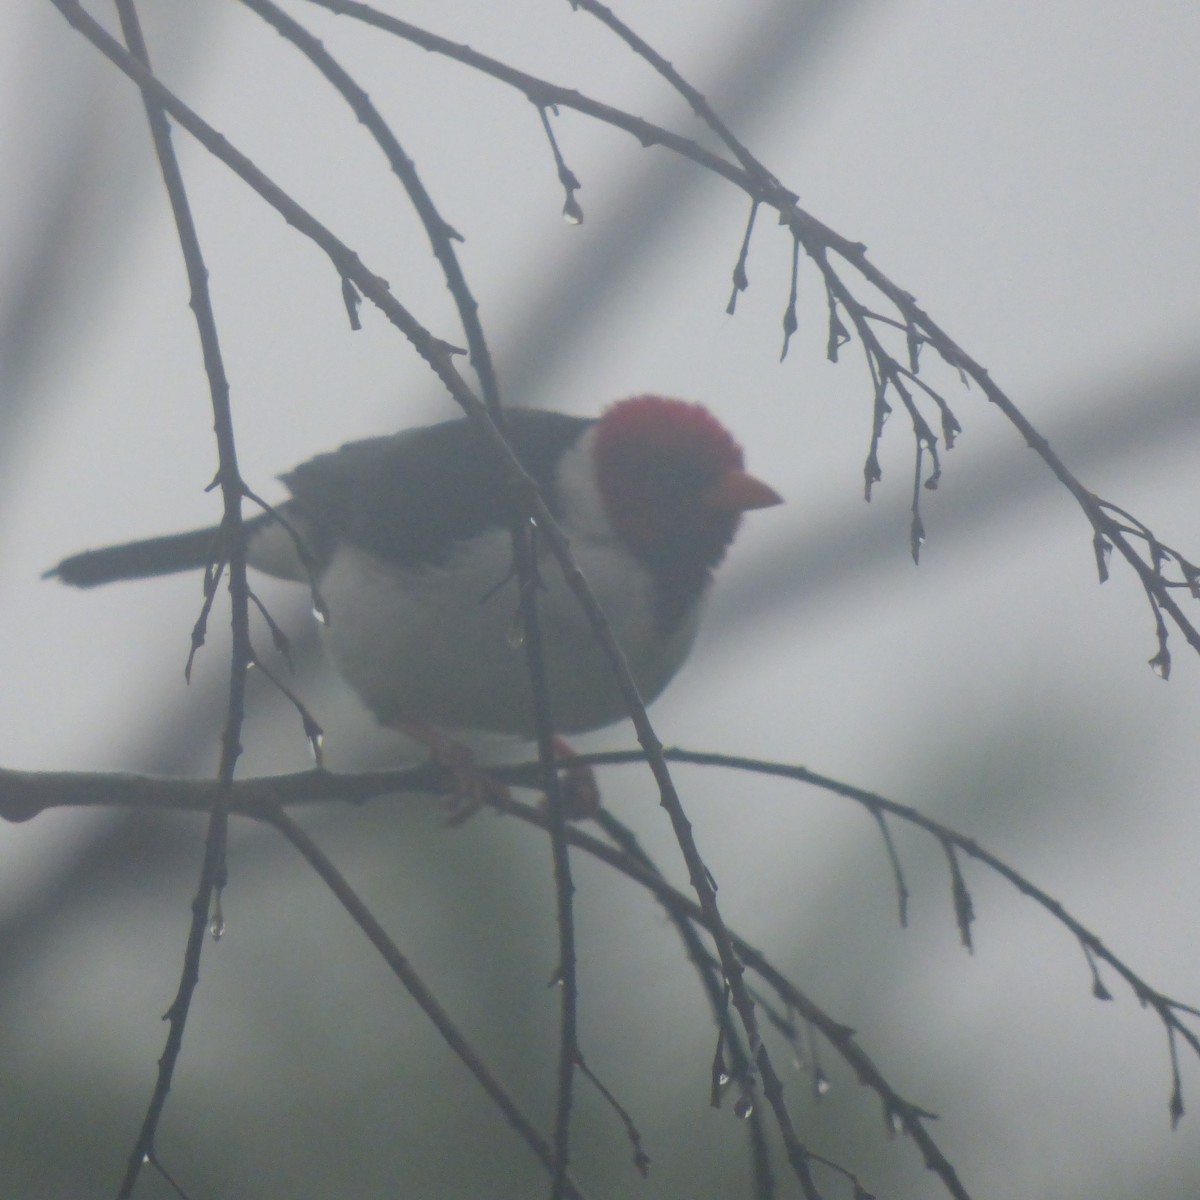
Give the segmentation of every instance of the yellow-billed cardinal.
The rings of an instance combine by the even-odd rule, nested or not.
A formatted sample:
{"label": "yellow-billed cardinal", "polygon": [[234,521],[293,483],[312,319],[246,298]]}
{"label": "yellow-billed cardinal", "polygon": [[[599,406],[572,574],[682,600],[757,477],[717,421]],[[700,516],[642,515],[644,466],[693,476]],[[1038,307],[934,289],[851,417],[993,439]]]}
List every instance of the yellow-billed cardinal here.
{"label": "yellow-billed cardinal", "polygon": [[[535,731],[524,655],[512,636],[517,603],[504,476],[492,450],[464,417],[351,444],[308,461],[282,477],[293,497],[278,509],[288,528],[267,513],[246,521],[248,563],[278,578],[314,583],[328,610],[324,634],[336,666],[382,724],[418,736],[444,757],[454,757],[444,730],[478,730],[532,737]],[[506,411],[507,433],[515,454],[540,487],[622,648],[644,700],[652,701],[676,673],[691,648],[711,575],[735,535],[743,511],[781,503],[779,494],[744,471],[742,449],[703,406],[646,394],[618,402],[595,420],[526,408]],[[626,715],[612,672],[578,603],[553,564],[545,563],[538,598],[554,727],[563,733],[596,729]],[[47,573],[79,588],[202,567],[221,554],[220,530],[211,528],[89,551],[69,557]],[[296,551],[297,536],[306,548],[307,564]]]}

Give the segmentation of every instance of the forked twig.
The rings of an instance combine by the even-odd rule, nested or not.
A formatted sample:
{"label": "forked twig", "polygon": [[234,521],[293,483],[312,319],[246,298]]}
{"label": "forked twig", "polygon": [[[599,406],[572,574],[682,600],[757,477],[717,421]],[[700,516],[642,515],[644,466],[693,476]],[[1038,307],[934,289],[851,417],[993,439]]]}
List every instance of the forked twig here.
{"label": "forked twig", "polygon": [[[292,820],[280,804],[267,802],[261,818],[276,828],[300,854],[336,897],[451,1049],[484,1089],[511,1125],[549,1171],[554,1172],[557,1166],[555,1149],[494,1075],[375,917],[368,906],[350,886],[341,873],[302,827]],[[568,1173],[564,1173],[561,1183],[563,1195],[583,1200],[583,1193]]]}
{"label": "forked twig", "polygon": [[[610,9],[594,0],[572,0],[573,6],[596,17],[665,78],[729,150],[730,158],[640,117],[528,73],[354,0],[309,0],[319,6],[356,19],[453,60],[517,90],[539,105],[571,108],[633,136],[642,146],[661,146],[743,190],[755,206],[774,208],[792,240],[798,241],[823,278],[829,302],[828,356],[836,361],[840,348],[854,335],[861,341],[875,388],[871,447],[866,462],[867,489],[881,477],[876,450],[889,389],[902,396],[905,382],[916,385],[938,410],[944,443],[949,448],[963,428],[939,390],[919,378],[921,347],[928,347],[966,383],[976,384],[984,398],[1002,413],[1076,501],[1097,536],[1115,545],[1138,577],[1154,615],[1158,650],[1149,662],[1164,677],[1171,665],[1165,649],[1166,617],[1199,654],[1200,631],[1169,593],[1183,586],[1200,595],[1200,570],[1180,558],[1184,579],[1164,579],[1154,560],[1143,558],[1118,520],[1113,519],[1110,503],[1088,491],[989,373],[904,291],[868,259],[866,245],[843,236],[798,205],[796,194],[785,186],[735,137],[699,92]],[[836,258],[893,308],[895,316],[857,300],[832,259]],[[916,441],[928,451],[937,447],[930,425],[909,393],[906,403]],[[874,328],[879,324],[900,334],[904,342],[904,362],[889,350]],[[743,263],[748,247],[745,238],[738,261]],[[742,289],[735,283],[731,302]]]}
{"label": "forked twig", "polygon": [[[513,493],[514,548],[538,725],[540,769],[550,806],[564,992],[558,1112],[551,1167],[556,1195],[567,1190],[572,1071],[583,1061],[576,1045],[574,963],[568,843],[587,846],[563,819],[553,758],[552,727],[545,697],[527,520],[535,519],[611,661],[682,852],[699,905],[663,891],[655,893],[713,936],[718,964],[744,1028],[748,1064],[756,1065],[804,1194],[818,1196],[810,1166],[821,1160],[800,1144],[783,1103],[782,1088],[760,1034],[753,996],[743,977],[747,963],[762,971],[761,959],[723,925],[711,876],[703,863],[666,765],[668,758],[653,731],[619,646],[542,499],[503,439],[503,417],[487,344],[452,244],[459,236],[441,217],[395,137],[357,84],[307,31],[269,0],[242,0],[300,48],[347,100],[383,149],[422,219],[459,310],[481,397],[466,384],[453,361],[454,348],[424,327],[346,246],[188,108],[144,67],[145,47],[125,29],[134,53],[129,55],[73,0],[53,0],[60,12],[141,87],[167,177],[165,110],[331,257],[354,324],[360,297],[374,302],[415,346],[504,463]],[[797,206],[796,196],[767,171],[673,67],[598,0],[571,0],[602,22],[674,86],[731,153],[732,161],[641,119],[513,69],[360,4],[314,0],[456,59],[523,91],[538,108],[566,194],[565,212],[570,218],[579,184],[562,159],[547,113],[561,103],[626,130],[646,144],[663,145],[733,182],[751,198],[751,211],[734,274],[729,310],[748,283],[746,261],[758,206],[774,207],[791,238],[792,276],[784,317],[783,355],[797,328],[799,252],[802,247],[822,277],[828,304],[830,358],[852,337],[862,346],[873,388],[872,436],[865,469],[867,495],[880,476],[878,447],[893,401],[906,410],[915,440],[911,535],[914,560],[925,537],[920,498],[940,477],[938,439],[924,413],[936,411],[947,447],[961,427],[942,394],[921,376],[921,350],[928,347],[1006,416],[1072,494],[1091,523],[1099,573],[1105,578],[1113,545],[1138,573],[1154,618],[1158,649],[1150,663],[1165,678],[1169,671],[1168,618],[1200,652],[1200,635],[1174,599],[1179,587],[1200,595],[1200,571],[1134,517],[1087,491],[987,373],[867,258],[865,248],[840,236]],[[219,779],[223,789],[211,803],[210,833],[191,930],[201,932],[223,873],[224,824],[240,742],[246,668],[252,655],[240,503],[246,491],[238,475],[219,353],[210,360],[207,323],[199,320],[214,397],[227,537],[224,549],[234,601],[233,665]],[[1200,1051],[1196,1037],[1176,1016],[1188,1009],[1145,987],[1053,901],[966,840],[876,796],[841,787],[841,793],[864,803],[880,827],[892,866],[903,922],[908,892],[884,813],[922,826],[941,840],[951,871],[955,911],[964,944],[970,945],[971,902],[957,854],[981,859],[1057,916],[1078,938],[1093,974],[1095,994],[1106,991],[1096,968],[1097,957],[1121,973],[1143,1002],[1155,1007],[1167,1030],[1173,1070],[1172,1116],[1182,1113],[1176,1037]],[[913,1136],[952,1194],[966,1195],[922,1127],[923,1111],[882,1089],[888,1118]],[[824,1016],[785,982],[771,983],[854,1064],[848,1031],[819,1025]],[[842,277],[847,267],[885,299],[895,314],[864,305]],[[188,955],[170,1035],[181,1034],[196,963]],[[224,566],[222,561],[206,584],[205,606],[192,637],[195,652]],[[153,1101],[139,1146],[150,1157],[158,1112]],[[164,1100],[175,1058],[165,1053],[155,1096]],[[180,228],[190,275],[204,265]],[[118,0],[124,27],[136,22],[132,0]],[[680,761],[715,761],[720,756],[688,756]],[[889,347],[903,337],[903,358]],[[753,768],[776,774],[771,763]]]}
{"label": "forked twig", "polygon": [[[555,762],[554,732],[547,690],[537,601],[536,568],[524,488],[511,488],[510,521],[521,617],[544,786],[554,818],[551,841],[560,945],[561,1005],[558,1094],[552,1200],[563,1195],[570,1158],[570,1125],[575,1067],[580,1057],[577,1028],[578,996],[571,873],[568,848],[563,832],[565,818]],[[496,453],[515,463],[511,449],[503,440],[504,421],[498,382],[478,310],[453,244],[462,239],[438,211],[413,162],[367,94],[318,39],[271,0],[242,0],[303,54],[346,101],[379,146],[421,220],[454,299],[467,342],[469,357],[479,379],[483,406],[477,418],[491,426],[497,438]],[[560,167],[560,177],[568,188],[567,172],[547,121],[546,129]],[[463,405],[471,416],[473,406]],[[574,194],[568,189],[568,205]]]}
{"label": "forked twig", "polygon": [[[142,95],[152,140],[175,223],[189,282],[191,303],[208,380],[218,455],[218,478],[223,501],[224,561],[228,569],[232,629],[229,692],[218,773],[219,792],[210,811],[197,889],[193,900],[179,983],[166,1015],[169,1028],[150,1099],[118,1191],[118,1200],[131,1196],[144,1163],[155,1160],[155,1138],[176,1068],[191,1003],[198,981],[201,952],[210,921],[219,921],[219,897],[226,877],[227,796],[241,751],[241,732],[245,708],[246,673],[250,662],[249,597],[241,507],[243,486],[239,472],[228,386],[207,281],[207,272],[165,114],[152,96]],[[120,28],[135,61],[148,64],[149,59],[134,0],[116,0]],[[193,630],[189,668],[216,588],[219,572],[213,572],[201,617]]]}

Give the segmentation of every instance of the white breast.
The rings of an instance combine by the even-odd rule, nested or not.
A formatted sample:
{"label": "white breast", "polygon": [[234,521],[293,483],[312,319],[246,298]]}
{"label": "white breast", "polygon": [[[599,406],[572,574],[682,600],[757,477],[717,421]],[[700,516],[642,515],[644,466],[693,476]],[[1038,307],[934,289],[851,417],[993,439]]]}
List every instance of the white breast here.
{"label": "white breast", "polygon": [[[399,568],[350,545],[339,548],[320,584],[331,617],[324,633],[334,660],[350,684],[384,724],[402,719],[424,721],[444,729],[474,729],[532,737],[534,729],[525,654],[519,640],[517,582],[511,578],[511,541],[508,534],[496,530],[464,544],[447,567]],[[645,702],[654,699],[682,664],[694,638],[699,611],[692,612],[664,642],[655,629],[652,578],[622,546],[596,529],[580,529],[572,535],[572,548],[623,649]],[[609,667],[555,560],[543,555],[539,607],[555,728],[566,733],[596,728],[621,719],[626,713]]]}

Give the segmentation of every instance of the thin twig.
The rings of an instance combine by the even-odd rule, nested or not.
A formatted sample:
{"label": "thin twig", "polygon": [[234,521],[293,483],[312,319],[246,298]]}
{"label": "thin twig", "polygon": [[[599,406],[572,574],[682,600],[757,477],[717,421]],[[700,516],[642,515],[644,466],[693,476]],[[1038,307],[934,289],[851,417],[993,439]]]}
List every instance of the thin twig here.
{"label": "thin twig", "polygon": [[[554,1149],[491,1071],[375,917],[368,906],[351,887],[345,878],[303,828],[294,821],[278,803],[267,802],[261,818],[275,827],[304,858],[359,927],[454,1053],[466,1067],[549,1172],[557,1173],[557,1157]],[[563,1195],[583,1199],[583,1193],[567,1173],[562,1182]]]}
{"label": "thin twig", "polygon": [[[1063,905],[1014,868],[966,836],[904,804],[798,765],[671,747],[663,755],[673,763],[743,771],[807,784],[858,804],[877,822],[880,812],[918,828],[1003,877],[1023,895],[1037,903],[1072,934],[1086,955],[1102,962],[1122,978],[1139,1002],[1153,1009],[1165,1025],[1173,1026],[1200,1060],[1200,1038],[1177,1020],[1176,1012],[1200,1017],[1200,1010],[1157,991],[1105,945],[1099,937],[1070,914]],[[216,781],[114,773],[34,772],[0,768],[0,819],[23,823],[55,808],[117,808],[156,811],[209,812],[221,789]],[[387,796],[443,794],[452,781],[445,768],[429,762],[421,766],[400,770],[336,774],[321,770],[235,781],[229,791],[229,813],[262,821],[269,803],[291,807],[323,803],[362,803]],[[489,768],[494,778],[514,786],[539,787],[538,766],[526,763]],[[593,766],[624,765],[645,761],[642,751],[632,750],[580,755],[579,762]],[[574,825],[568,831],[573,844],[580,845]],[[523,807],[512,809],[522,819],[528,819]]]}
{"label": "thin twig", "polygon": [[[557,1200],[563,1195],[570,1157],[570,1131],[574,1072],[579,1056],[577,1025],[578,994],[570,855],[564,833],[565,817],[555,759],[554,730],[537,605],[537,569],[525,499],[519,486],[510,487],[510,523],[525,649],[544,787],[553,817],[551,842],[559,934],[560,1025],[559,1084],[555,1126],[555,1166],[551,1198]],[[270,0],[242,0],[311,61],[344,99],[381,148],[419,216],[454,299],[480,386],[484,405],[502,442],[504,425],[499,389],[492,358],[474,300],[453,244],[459,237],[440,213],[409,156],[366,93],[317,38]],[[575,178],[565,168],[543,110],[543,117],[565,187]],[[496,451],[511,459],[512,451],[506,443]],[[312,742],[319,756],[319,741]]]}
{"label": "thin twig", "polygon": [[582,187],[578,179],[567,165],[560,149],[549,118],[547,106],[539,105],[538,111],[544,131],[547,137],[555,164],[558,179],[564,191],[563,217],[571,224],[582,224],[584,219],[583,211],[577,199],[577,193]]}
{"label": "thin twig", "polygon": [[314,614],[322,624],[329,624],[329,610],[320,592],[318,580],[318,566],[310,548],[283,508],[272,505],[248,487],[244,491],[245,498],[265,513],[286,532],[298,559],[305,572]]}
{"label": "thin twig", "polygon": [[[137,776],[51,775],[0,770],[0,814],[12,819],[27,819],[46,808],[70,804],[84,807],[97,805],[205,811],[212,802],[215,785],[209,781],[157,779]],[[230,812],[263,821],[274,822],[276,810],[300,804],[332,801],[357,803],[376,797],[410,792],[433,793],[444,791],[449,782],[445,768],[429,765],[411,770],[340,775],[319,771],[254,780],[236,781],[230,795]],[[927,1111],[900,1095],[854,1039],[853,1031],[835,1019],[771,965],[768,959],[744,940],[731,933],[738,958],[762,977],[792,1009],[821,1033],[864,1085],[872,1089],[889,1110],[909,1116],[908,1128],[927,1165],[939,1175],[951,1195],[960,1200],[967,1196],[950,1164],[923,1125]],[[655,895],[671,912],[708,930],[702,908],[670,885],[639,857],[633,857],[571,825],[566,832],[569,843],[614,867]],[[537,785],[538,769],[534,764],[493,769],[494,776],[512,784]],[[509,800],[502,811],[544,829],[549,817],[539,808]],[[642,761],[640,752],[584,756],[584,760],[598,764]],[[672,760],[690,762],[705,757],[675,750],[668,752]],[[748,769],[747,760],[729,759],[721,764]]]}
{"label": "thin twig", "polygon": [[730,316],[735,313],[738,296],[749,287],[747,263],[751,240],[758,208],[758,201],[752,200],[746,227],[732,275],[732,285],[730,297],[725,310]]}
{"label": "thin twig", "polygon": [[[671,749],[664,754],[672,762],[724,768],[789,779],[814,786],[861,805],[878,822],[881,812],[925,831],[941,843],[990,868],[1067,928],[1079,944],[1091,969],[1095,994],[1109,999],[1107,986],[1096,987],[1095,961],[1102,961],[1127,984],[1137,999],[1157,1015],[1172,1045],[1181,1038],[1200,1060],[1200,1036],[1181,1021],[1179,1014],[1199,1015],[1196,1008],[1175,1000],[1152,987],[1058,902],[1009,865],[967,837],[905,805],[799,766],[727,755]],[[0,818],[22,822],[54,807],[116,807],[209,812],[220,791],[214,781],[169,779],[142,776],[0,771]],[[275,807],[334,802],[360,803],[381,796],[444,791],[448,781],[445,770],[431,764],[408,770],[335,775],[320,771],[234,782],[228,796],[229,812],[260,820],[270,820]],[[865,1083],[878,1093],[891,1112],[920,1116],[923,1111],[899,1096],[854,1042],[852,1032],[825,1014],[739,937],[734,946],[742,960],[765,979],[805,1020],[811,1022]],[[704,921],[702,911],[648,870],[645,863],[571,826],[566,832],[570,843],[617,868],[692,920]],[[494,768],[494,776],[513,785],[536,786],[538,766],[526,764]],[[626,764],[643,760],[639,751],[584,755],[580,760],[595,766]],[[931,1165],[943,1160],[918,1121],[904,1124]],[[513,801],[503,810],[544,828],[547,817],[534,808]],[[1172,1078],[1172,1116],[1182,1101],[1176,1097],[1177,1079]],[[955,1183],[950,1194],[965,1195]]]}
{"label": "thin twig", "polygon": [[324,730],[318,721],[299,696],[290,688],[256,656],[252,664],[289,703],[295,710],[301,721],[303,731],[317,768],[323,767],[324,763],[323,747],[324,743]]}
{"label": "thin twig", "polygon": [[[219,789],[211,810],[177,992],[167,1011],[168,1033],[150,1100],[118,1191],[118,1200],[131,1197],[143,1165],[154,1157],[157,1131],[176,1068],[192,999],[199,979],[199,963],[210,916],[226,880],[227,798],[241,751],[241,731],[244,718],[246,673],[251,657],[245,547],[241,509],[243,487],[238,466],[228,385],[207,284],[207,272],[164,111],[152,97],[143,94],[148,124],[169,201],[189,281],[190,298],[209,386],[218,454],[218,474],[223,503],[223,557],[228,566],[232,636],[229,693],[218,774]],[[148,65],[149,55],[133,0],[115,0],[122,33],[135,59]],[[205,596],[205,612],[211,605],[211,596]]]}
{"label": "thin twig", "polygon": [[644,1178],[648,1177],[651,1158],[645,1151],[640,1133],[631,1115],[612,1092],[599,1078],[580,1055],[577,1065],[580,1071],[591,1083],[622,1123],[633,1152],[633,1163],[639,1174]]}
{"label": "thin twig", "polygon": [[[929,345],[950,365],[979,385],[986,398],[1000,409],[1074,496],[1091,522],[1096,536],[1116,545],[1139,576],[1153,612],[1159,649],[1151,662],[1165,676],[1169,667],[1166,616],[1181,630],[1194,649],[1200,650],[1200,635],[1173,599],[1171,588],[1200,589],[1200,577],[1177,556],[1186,577],[1181,583],[1164,579],[1161,568],[1170,555],[1147,529],[1124,525],[1101,499],[1087,492],[990,377],[918,307],[912,297],[894,285],[866,259],[865,248],[842,237],[797,207],[795,199],[731,134],[700,96],[666,61],[595,0],[578,0],[578,4],[602,19],[683,94],[734,155],[734,164],[686,139],[573,93],[561,101],[632,133],[645,143],[665,145],[744,188],[753,200],[776,207],[791,233],[794,247],[802,245],[823,273],[830,302],[830,342],[834,346],[838,307],[847,313],[863,346],[876,388],[876,417],[882,418],[889,388],[901,397],[912,421],[917,457],[916,485],[920,483],[922,454],[936,454],[936,441],[906,384],[915,381],[919,346]],[[416,346],[461,405],[506,458],[513,484],[537,519],[612,660],[682,850],[751,1047],[762,1052],[751,996],[743,984],[735,945],[721,921],[710,876],[700,858],[667,769],[661,747],[647,721],[620,650],[541,501],[504,444],[486,382],[482,405],[454,369],[451,347],[428,332],[368,273],[353,253],[289,199],[132,60],[123,60],[119,49],[73,0],[53,0],[66,17],[140,84],[146,96],[167,109],[330,255],[345,287],[353,287],[376,303]],[[539,107],[561,102],[554,86],[494,63],[484,67],[483,57],[409,26],[403,36],[456,58],[517,86]],[[857,302],[828,258],[834,253],[888,299],[902,318],[888,320]],[[902,366],[875,334],[874,322],[903,327],[908,348],[908,367]],[[381,15],[363,5],[325,3],[325,7],[359,16],[385,28]],[[1129,538],[1141,539],[1149,553],[1149,562]],[[914,495],[914,540],[917,534],[919,492]],[[926,487],[937,481],[937,457]],[[940,404],[947,443],[947,408]],[[226,747],[235,762],[234,742],[226,737]],[[447,243],[455,236],[447,225],[442,231]],[[921,389],[937,403],[937,395],[922,383]],[[474,365],[477,345],[468,337]]]}
{"label": "thin twig", "polygon": [[[1161,607],[1195,652],[1200,653],[1200,631],[1169,594],[1182,585],[1200,596],[1200,569],[1192,568],[1183,584],[1165,581],[1139,554],[1105,510],[1107,502],[1089,492],[990,375],[919,306],[912,295],[895,284],[868,259],[864,245],[843,236],[797,205],[795,193],[783,186],[725,126],[704,99],[666,61],[596,0],[578,0],[576,5],[600,19],[668,80],[733,154],[733,162],[687,138],[569,88],[557,85],[353,0],[309,0],[335,13],[351,16],[492,77],[526,95],[534,104],[571,108],[632,135],[644,146],[661,146],[736,185],[756,202],[774,208],[824,276],[830,299],[829,354],[833,359],[849,334],[837,314],[834,301],[844,304],[883,384],[916,374],[912,347],[926,344],[965,381],[975,382],[987,400],[998,408],[1073,496],[1096,533],[1111,539],[1139,578],[1147,598]],[[910,362],[904,366],[882,346],[870,327],[883,316],[855,299],[828,258],[834,253],[894,306],[900,318],[887,318],[887,324],[904,329]],[[925,389],[941,411],[944,437],[948,447],[962,427],[933,390]],[[932,433],[914,405],[910,410],[916,437],[932,446]],[[878,469],[874,446],[868,460],[868,488]],[[1161,648],[1150,662],[1161,675],[1163,670]]]}
{"label": "thin twig", "polygon": [[[718,1031],[710,1103],[718,1108],[724,1084],[735,1080],[744,1098],[753,1095],[753,1081],[750,1070],[750,1060],[739,1031],[729,1013],[728,992],[720,972],[720,964],[706,949],[692,922],[673,910],[669,904],[662,907],[682,941],[686,955],[695,968],[701,985],[708,999]],[[748,1123],[755,1200],[770,1200],[776,1191],[760,1108],[751,1105]],[[609,811],[602,809],[593,819],[618,850],[660,877],[661,873],[632,830]],[[731,1062],[724,1067],[724,1048],[729,1050]]]}

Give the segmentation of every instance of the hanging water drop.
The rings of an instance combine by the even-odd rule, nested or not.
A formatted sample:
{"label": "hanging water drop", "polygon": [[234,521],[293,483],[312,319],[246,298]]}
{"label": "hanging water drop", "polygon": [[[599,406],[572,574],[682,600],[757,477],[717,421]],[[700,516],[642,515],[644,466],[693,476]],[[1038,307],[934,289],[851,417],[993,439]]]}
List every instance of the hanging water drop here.
{"label": "hanging water drop", "polygon": [[754,1109],[754,1103],[752,1097],[747,1094],[743,1094],[734,1105],[734,1115],[741,1120],[748,1120],[753,1113]]}
{"label": "hanging water drop", "polygon": [[523,621],[519,612],[517,612],[510,623],[506,632],[506,642],[512,650],[521,650],[525,643],[525,634]]}
{"label": "hanging water drop", "polygon": [[723,1070],[717,1074],[717,1085],[722,1088],[726,1087],[730,1081],[730,1076]]}
{"label": "hanging water drop", "polygon": [[817,1070],[814,1075],[813,1082],[813,1087],[814,1095],[818,1098],[826,1096],[830,1091],[832,1086],[829,1080],[823,1071]]}
{"label": "hanging water drop", "polygon": [[577,226],[582,224],[584,220],[583,210],[576,199],[573,191],[568,193],[563,209],[563,219],[568,225]]}
{"label": "hanging water drop", "polygon": [[1169,652],[1163,647],[1155,656],[1149,660],[1149,664],[1156,675],[1165,681],[1169,679],[1171,664]]}
{"label": "hanging water drop", "polygon": [[1097,530],[1093,540],[1093,546],[1099,581],[1102,585],[1109,577],[1109,565],[1113,548],[1112,543]]}
{"label": "hanging water drop", "polygon": [[226,927],[222,908],[220,887],[215,891],[211,912],[211,916],[208,927],[209,933],[214,942],[219,941],[224,934]]}

